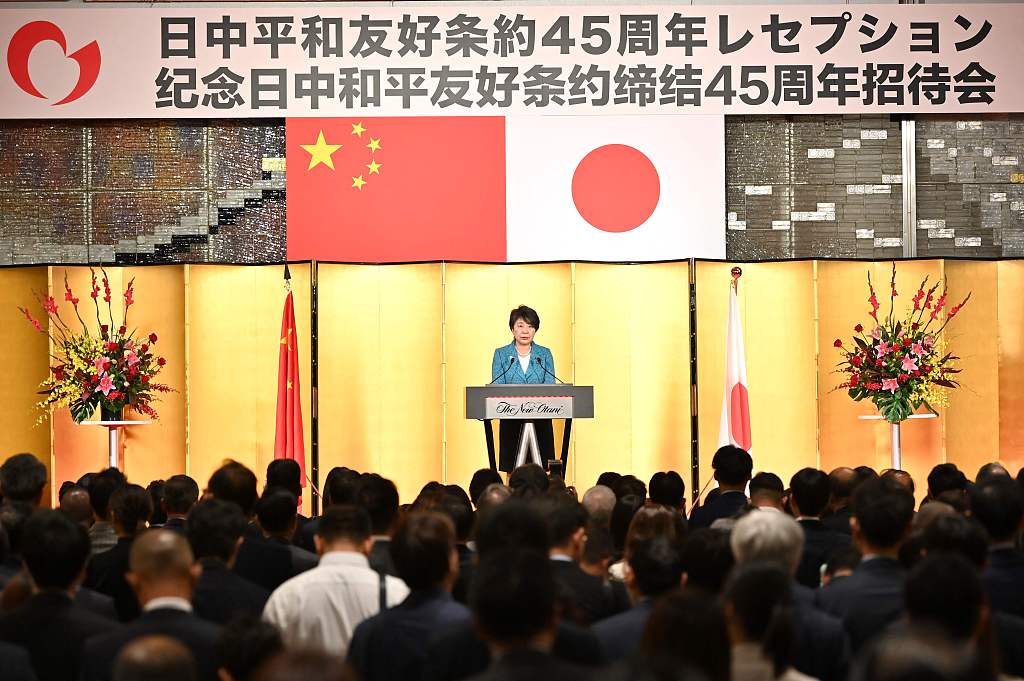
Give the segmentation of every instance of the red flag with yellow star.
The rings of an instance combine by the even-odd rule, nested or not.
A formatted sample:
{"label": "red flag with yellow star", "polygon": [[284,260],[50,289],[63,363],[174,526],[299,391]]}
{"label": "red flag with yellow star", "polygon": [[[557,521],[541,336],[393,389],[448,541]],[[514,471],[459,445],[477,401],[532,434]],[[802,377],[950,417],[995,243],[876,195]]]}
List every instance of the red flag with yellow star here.
{"label": "red flag with yellow star", "polygon": [[284,305],[279,346],[279,369],[274,459],[294,459],[300,466],[302,482],[305,487],[304,444],[303,425],[299,387],[299,364],[296,325],[294,311],[293,294],[289,288]]}

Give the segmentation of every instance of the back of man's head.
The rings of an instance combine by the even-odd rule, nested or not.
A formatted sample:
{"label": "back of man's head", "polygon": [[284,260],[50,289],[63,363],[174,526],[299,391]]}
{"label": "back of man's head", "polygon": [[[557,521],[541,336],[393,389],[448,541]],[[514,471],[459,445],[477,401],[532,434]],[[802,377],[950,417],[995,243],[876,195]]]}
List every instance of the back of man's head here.
{"label": "back of man's head", "polygon": [[139,596],[140,604],[145,605],[143,594],[151,590],[164,591],[167,586],[172,586],[191,595],[191,589],[194,583],[193,554],[186,539],[179,533],[171,530],[155,529],[141,533],[132,544],[129,558],[130,572],[127,577]]}
{"label": "back of man's head", "polygon": [[476,532],[476,549],[481,560],[488,554],[505,548],[535,551],[547,555],[550,548],[549,533],[543,518],[525,502],[515,499],[510,500],[482,513]]}
{"label": "back of man's head", "polygon": [[356,492],[361,475],[356,471],[346,467],[335,467],[328,474],[324,488],[324,506],[348,504],[354,503]]}
{"label": "back of man's head", "polygon": [[256,516],[260,526],[264,532],[273,535],[289,535],[293,532],[297,517],[297,497],[288,489],[280,487],[267,487],[256,505]]}
{"label": "back of man's head", "polygon": [[975,485],[971,493],[971,503],[972,515],[980,522],[994,542],[1003,543],[1013,541],[1018,535],[1024,515],[1024,501],[1019,487],[1010,477],[997,475],[986,479]]}
{"label": "back of man's head", "polygon": [[369,515],[364,508],[350,505],[333,505],[327,508],[319,520],[316,533],[325,547],[329,547],[341,543],[356,547],[361,546],[369,540],[373,530]]}
{"label": "back of man's head", "polygon": [[112,681],[193,681],[197,678],[194,658],[188,649],[180,642],[167,636],[159,635],[151,635],[134,639],[121,649],[114,661]]}
{"label": "back of man's head", "polygon": [[246,615],[234,619],[223,628],[217,642],[215,653],[217,667],[230,675],[230,681],[249,681],[260,666],[284,649],[280,632],[277,627],[254,615]]}
{"label": "back of man's head", "polygon": [[880,477],[891,480],[903,486],[912,494],[914,494],[916,490],[916,485],[911,475],[906,471],[899,469],[886,469]]}
{"label": "back of man's head", "polygon": [[676,471],[656,472],[650,480],[648,487],[650,499],[654,503],[660,504],[674,508],[682,508],[685,501],[685,484],[681,476]]}
{"label": "back of man's head", "polygon": [[0,523],[6,532],[10,552],[16,556],[21,554],[23,542],[25,524],[35,510],[35,506],[27,502],[11,502],[0,505]]}
{"label": "back of man's head", "polygon": [[595,484],[599,486],[605,486],[614,490],[616,482],[622,477],[619,473],[612,471],[607,471],[600,474]]}
{"label": "back of man's head", "polygon": [[451,520],[445,515],[434,512],[412,512],[400,523],[390,544],[390,552],[398,575],[413,591],[440,587],[452,572],[452,559],[455,554],[455,531]]}
{"label": "back of man's head", "polygon": [[769,472],[759,472],[751,478],[749,485],[750,500],[753,505],[759,507],[770,506],[782,510],[785,490],[782,480],[776,474]]}
{"label": "back of man's head", "polygon": [[984,593],[978,572],[963,556],[946,553],[928,556],[914,567],[908,576],[904,585],[905,609],[912,624],[928,624],[938,627],[955,640],[964,641],[972,636],[978,625],[984,600]]}
{"label": "back of man's head", "polygon": [[533,463],[518,466],[510,475],[508,485],[514,497],[524,499],[530,498],[544,494],[550,485],[550,480],[542,467]]}
{"label": "back of man's head", "polygon": [[999,461],[983,464],[979,469],[975,478],[975,483],[980,484],[994,478],[1003,478],[1012,480],[1010,473]]}
{"label": "back of man's head", "polygon": [[209,492],[215,498],[234,503],[239,506],[246,518],[252,518],[256,501],[258,497],[256,475],[249,469],[242,464],[234,461],[228,461],[215,471],[209,480],[207,487]]}
{"label": "back of man's head", "polygon": [[618,499],[633,494],[646,502],[648,492],[647,487],[641,480],[632,475],[627,474],[619,477],[612,488]]}
{"label": "back of man's head", "polygon": [[76,485],[66,491],[62,496],[59,503],[60,510],[70,519],[74,522],[78,523],[87,528],[91,526],[93,522],[93,512],[90,504],[89,493],[83,488]]}
{"label": "back of man's head", "polygon": [[700,588],[710,593],[719,593],[723,587],[724,581],[734,564],[734,558],[730,546],[730,537],[728,533],[715,529],[701,528],[689,533],[683,543],[681,554],[683,570],[686,575],[686,586]]}
{"label": "back of man's head", "polygon": [[585,509],[573,499],[562,495],[548,495],[534,499],[530,502],[535,511],[544,519],[548,529],[550,545],[554,548],[565,546],[586,526],[587,518]]}
{"label": "back of man's head", "polygon": [[545,554],[533,550],[501,549],[482,558],[474,573],[470,595],[470,603],[477,627],[485,639],[492,643],[510,647],[527,647],[539,635],[553,627],[555,622],[556,584],[550,561]]}
{"label": "back of man's head", "polygon": [[43,490],[46,486],[48,474],[45,465],[30,453],[21,453],[9,457],[0,467],[0,495],[4,500],[30,503],[37,506],[40,502]]}
{"label": "back of man's head", "polygon": [[986,533],[978,523],[959,514],[949,514],[938,517],[924,528],[922,539],[922,550],[928,555],[940,553],[955,553],[969,560],[979,570],[984,567],[988,556],[988,546]]}
{"label": "back of man's head", "polygon": [[898,547],[907,534],[914,515],[914,498],[909,491],[894,481],[878,478],[874,478],[859,485],[853,497],[853,514],[857,529],[862,537],[872,548],[889,550]]}
{"label": "back of man's head", "polygon": [[186,520],[185,533],[196,559],[215,558],[227,563],[233,558],[239,541],[245,530],[248,522],[236,504],[216,499],[208,499],[197,504],[193,507]]}
{"label": "back of man's head", "polygon": [[935,465],[927,477],[929,497],[938,498],[942,493],[950,491],[965,491],[967,487],[967,480],[965,475],[952,462]]}
{"label": "back of man's head", "polygon": [[266,472],[266,487],[280,487],[286,489],[298,498],[301,494],[301,469],[297,461],[290,459],[275,459],[268,464]]}
{"label": "back of man's head", "polygon": [[480,496],[487,487],[491,484],[498,483],[503,483],[500,474],[496,471],[490,468],[485,468],[476,471],[472,477],[469,487],[469,496],[474,506],[477,506]]}
{"label": "back of man's head", "polygon": [[486,487],[480,496],[476,501],[478,512],[483,513],[490,509],[500,505],[511,498],[511,490],[503,484],[499,483],[492,483]]}
{"label": "back of man's head", "polygon": [[456,541],[462,543],[468,542],[471,538],[475,517],[472,507],[467,499],[447,493],[441,497],[437,510],[447,516],[453,524],[455,531]]}
{"label": "back of man's head", "polygon": [[757,562],[774,564],[790,575],[794,574],[800,562],[805,539],[803,531],[797,522],[787,515],[771,511],[758,510],[748,513],[735,522],[730,537],[730,545],[737,564]]}
{"label": "back of man's head", "polygon": [[173,476],[167,480],[164,486],[163,504],[166,513],[182,516],[188,514],[192,507],[197,503],[199,495],[199,488],[197,482],[192,478],[183,474]]}
{"label": "back of man's head", "polygon": [[130,484],[117,489],[112,496],[110,502],[110,514],[116,525],[129,535],[134,535],[143,529],[153,513],[153,505],[152,498],[147,490],[138,485]]}
{"label": "back of man's head", "polygon": [[840,507],[848,503],[856,487],[858,480],[857,474],[852,468],[846,467],[839,467],[832,470],[829,474],[831,497],[833,505]]}
{"label": "back of man's head", "polygon": [[69,590],[82,573],[90,552],[90,544],[87,532],[80,524],[74,522],[59,511],[41,509],[34,512],[25,523],[23,529],[24,535],[29,538],[22,546],[21,554],[32,581],[38,589]]}
{"label": "back of man's head", "polygon": [[791,479],[790,485],[792,501],[796,504],[800,515],[808,517],[820,517],[827,508],[831,493],[831,485],[828,475],[823,471],[812,468],[804,468],[797,472]]}
{"label": "back of man's head", "polygon": [[712,458],[712,467],[715,472],[715,479],[723,486],[735,487],[744,485],[750,480],[753,466],[752,459],[747,451],[732,445],[727,445],[718,449]]}
{"label": "back of man's head", "polygon": [[644,596],[653,598],[680,586],[683,569],[681,555],[677,544],[664,536],[652,539],[631,542],[628,551],[627,563],[634,577],[636,589]]}
{"label": "back of man's head", "polygon": [[114,492],[127,484],[127,480],[123,473],[115,468],[108,468],[94,475],[89,482],[90,503],[97,518],[101,520],[109,520],[109,503]]}
{"label": "back of man's head", "polygon": [[369,515],[371,521],[373,534],[382,535],[390,534],[398,517],[399,507],[399,497],[397,489],[393,482],[376,474],[368,474],[361,478],[356,493],[355,504],[365,509]]}
{"label": "back of man's head", "polygon": [[582,499],[582,504],[587,512],[592,524],[604,526],[609,526],[616,499],[614,492],[609,488],[602,485],[597,485],[586,491]]}

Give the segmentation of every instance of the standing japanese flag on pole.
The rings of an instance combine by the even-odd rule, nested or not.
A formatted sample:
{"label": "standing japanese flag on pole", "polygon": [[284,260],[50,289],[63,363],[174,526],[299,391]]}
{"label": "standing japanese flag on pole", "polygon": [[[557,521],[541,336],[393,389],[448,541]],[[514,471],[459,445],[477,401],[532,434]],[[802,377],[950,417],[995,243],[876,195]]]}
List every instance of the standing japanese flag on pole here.
{"label": "standing japanese flag on pole", "polygon": [[[299,388],[299,365],[297,341],[297,333],[294,310],[293,296],[289,282],[284,305],[279,346],[279,366],[274,459],[294,459],[300,466],[302,483],[305,487],[304,446],[303,426]],[[286,267],[285,276],[287,281],[290,277]]]}
{"label": "standing japanese flag on pole", "polygon": [[730,287],[728,320],[727,324],[725,385],[720,428],[719,446],[735,445],[749,452],[752,444],[743,334],[738,307],[738,282],[742,271],[735,267],[732,271],[733,280]]}

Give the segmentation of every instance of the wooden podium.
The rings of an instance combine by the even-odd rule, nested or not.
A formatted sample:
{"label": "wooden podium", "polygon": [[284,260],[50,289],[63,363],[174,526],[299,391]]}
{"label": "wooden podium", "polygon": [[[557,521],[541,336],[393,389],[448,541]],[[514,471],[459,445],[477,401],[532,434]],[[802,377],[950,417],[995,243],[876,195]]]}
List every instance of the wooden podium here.
{"label": "wooden podium", "polygon": [[[466,419],[481,420],[484,424],[490,468],[497,470],[494,442],[491,420],[566,419],[560,461],[564,472],[570,440],[572,418],[594,418],[594,398],[592,386],[577,386],[569,384],[494,384],[483,386],[466,386]],[[531,422],[524,425],[520,440],[515,466],[523,465],[529,456],[534,463],[542,464],[535,430]]]}

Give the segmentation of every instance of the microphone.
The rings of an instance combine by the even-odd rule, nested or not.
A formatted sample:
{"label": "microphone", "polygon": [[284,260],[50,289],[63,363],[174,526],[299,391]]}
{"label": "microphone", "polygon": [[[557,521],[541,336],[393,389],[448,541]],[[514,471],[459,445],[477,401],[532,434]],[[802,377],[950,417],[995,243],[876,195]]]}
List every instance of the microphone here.
{"label": "microphone", "polygon": [[568,383],[562,380],[556,376],[549,370],[545,366],[540,357],[536,357],[535,361],[544,371],[546,373],[556,380],[557,382],[568,385]]}
{"label": "microphone", "polygon": [[504,370],[500,375],[492,379],[492,380],[488,385],[493,384],[499,380],[503,379],[506,374],[513,364],[515,360],[514,356],[510,356],[509,361]]}

